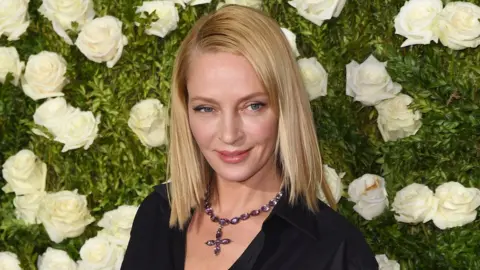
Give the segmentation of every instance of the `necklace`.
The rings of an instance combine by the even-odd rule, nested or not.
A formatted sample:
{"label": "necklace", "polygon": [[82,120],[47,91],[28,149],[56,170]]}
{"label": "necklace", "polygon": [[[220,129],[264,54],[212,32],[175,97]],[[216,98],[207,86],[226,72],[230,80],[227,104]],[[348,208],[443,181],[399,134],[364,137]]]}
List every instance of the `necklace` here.
{"label": "necklace", "polygon": [[228,238],[222,238],[223,233],[222,230],[224,226],[231,225],[237,225],[240,221],[244,221],[248,219],[252,216],[258,216],[262,212],[269,212],[278,202],[283,194],[281,190],[273,199],[271,199],[268,203],[263,205],[259,208],[246,213],[241,214],[240,216],[236,216],[230,219],[225,218],[221,218],[215,215],[214,211],[209,201],[210,197],[210,189],[208,188],[207,190],[205,202],[204,206],[206,214],[210,217],[211,221],[220,224],[216,232],[215,240],[209,240],[204,243],[208,246],[214,246],[214,254],[219,255],[221,251],[221,245],[231,244],[232,240]]}

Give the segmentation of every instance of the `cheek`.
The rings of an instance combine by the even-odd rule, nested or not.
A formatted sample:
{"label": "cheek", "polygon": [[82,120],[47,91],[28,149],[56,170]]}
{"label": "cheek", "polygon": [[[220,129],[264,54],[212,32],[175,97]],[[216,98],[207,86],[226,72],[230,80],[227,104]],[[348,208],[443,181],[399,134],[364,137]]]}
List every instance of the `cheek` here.
{"label": "cheek", "polygon": [[269,115],[264,118],[260,120],[256,119],[254,121],[250,121],[246,122],[245,126],[245,130],[249,135],[250,138],[255,141],[264,143],[275,144],[278,131],[278,121],[274,115]]}
{"label": "cheek", "polygon": [[208,121],[202,121],[194,116],[193,117],[189,117],[189,121],[190,129],[194,138],[198,145],[202,148],[210,143],[211,139],[212,138],[214,134],[214,130],[213,128],[209,126]]}

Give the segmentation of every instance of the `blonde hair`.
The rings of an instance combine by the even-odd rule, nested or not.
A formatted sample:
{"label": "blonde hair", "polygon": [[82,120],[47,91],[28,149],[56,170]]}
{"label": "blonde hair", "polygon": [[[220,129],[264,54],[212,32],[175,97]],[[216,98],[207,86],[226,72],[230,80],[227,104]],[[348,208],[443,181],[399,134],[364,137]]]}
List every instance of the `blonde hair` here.
{"label": "blonde hair", "polygon": [[320,185],[331,207],[336,209],[336,203],[324,178],[323,167],[308,96],[296,61],[288,42],[276,21],[256,9],[234,5],[227,5],[210,14],[199,19],[182,42],[175,60],[172,79],[171,98],[170,139],[168,158],[168,168],[171,181],[168,191],[171,208],[170,227],[177,226],[182,230],[192,213],[192,209],[202,205],[207,185],[214,173],[201,153],[190,131],[188,119],[188,94],[186,86],[189,64],[196,52],[204,53],[227,52],[245,57],[254,68],[278,115],[278,133],[275,152],[284,187],[289,190],[289,202],[294,203],[297,198],[302,198],[309,209],[314,212],[318,211],[317,185]]}

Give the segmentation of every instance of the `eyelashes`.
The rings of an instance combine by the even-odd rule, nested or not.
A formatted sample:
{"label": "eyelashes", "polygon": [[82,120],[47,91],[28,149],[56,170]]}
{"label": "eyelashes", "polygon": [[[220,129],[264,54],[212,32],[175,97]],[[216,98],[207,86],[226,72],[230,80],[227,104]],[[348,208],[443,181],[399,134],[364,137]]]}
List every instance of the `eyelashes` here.
{"label": "eyelashes", "polygon": [[[209,113],[214,112],[215,109],[212,107],[204,105],[198,105],[200,106],[196,106],[192,109],[196,112],[203,113]],[[255,102],[248,105],[247,108],[250,111],[256,112],[261,110],[266,104],[262,102]]]}
{"label": "eyelashes", "polygon": [[[261,102],[258,102],[250,104],[249,103],[248,107],[252,108],[253,111],[258,111],[262,109],[265,105],[265,104]],[[255,106],[255,109],[253,109],[253,106]]]}
{"label": "eyelashes", "polygon": [[213,112],[213,108],[206,106],[197,106],[192,109],[196,112],[200,112],[204,113]]}

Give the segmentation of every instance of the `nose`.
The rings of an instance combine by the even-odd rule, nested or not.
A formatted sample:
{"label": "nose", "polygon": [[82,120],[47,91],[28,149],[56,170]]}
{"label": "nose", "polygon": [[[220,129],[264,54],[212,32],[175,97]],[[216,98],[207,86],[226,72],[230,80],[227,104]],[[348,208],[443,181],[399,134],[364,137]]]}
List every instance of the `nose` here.
{"label": "nose", "polygon": [[237,113],[224,113],[221,118],[219,129],[219,138],[223,143],[227,144],[232,145],[238,142],[243,136],[242,125],[242,121],[240,117],[239,117]]}

